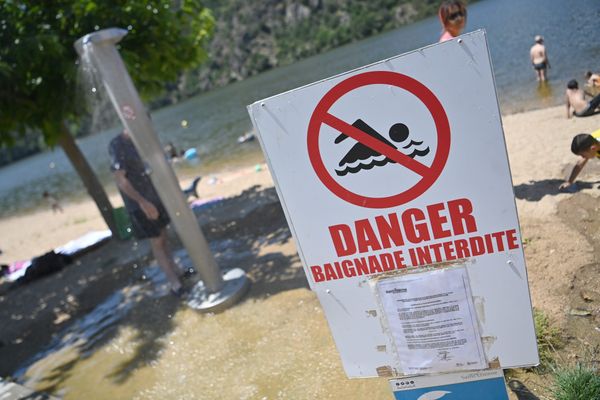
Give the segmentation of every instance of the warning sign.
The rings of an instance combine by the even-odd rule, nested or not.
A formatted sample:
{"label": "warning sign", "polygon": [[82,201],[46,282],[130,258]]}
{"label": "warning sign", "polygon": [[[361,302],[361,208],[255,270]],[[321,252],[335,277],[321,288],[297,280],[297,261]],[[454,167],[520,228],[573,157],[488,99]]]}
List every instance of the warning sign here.
{"label": "warning sign", "polygon": [[[538,358],[524,256],[506,150],[485,33],[480,31],[332,77],[252,104],[249,109],[310,285],[320,300],[348,377],[393,376],[478,369],[497,359],[503,369],[537,364]],[[427,273],[451,268],[464,271],[451,282],[448,274]]]}
{"label": "warning sign", "polygon": [[[323,184],[341,199],[362,207],[381,208],[391,207],[406,203],[417,197],[430,187],[440,175],[447,159],[450,146],[450,128],[447,116],[440,102],[426,86],[409,76],[389,71],[375,71],[362,73],[345,79],[326,93],[313,112],[309,125],[307,138],[308,152],[312,166]],[[404,90],[414,97],[414,101],[421,102],[430,113],[435,131],[433,135],[428,135],[433,139],[429,144],[422,140],[423,132],[415,132],[406,125],[408,110],[393,110],[392,118],[396,118],[384,135],[374,129],[358,115],[350,121],[345,121],[335,116],[331,111],[335,104],[345,96],[352,98],[357,104],[356,109],[366,111],[365,98],[369,96],[365,90],[378,91],[374,88],[386,84],[390,90],[387,94],[377,96],[379,102],[385,103],[385,97],[394,97],[394,90]],[[417,175],[416,182],[402,182],[398,193],[380,197],[371,194],[372,185],[365,185],[359,193],[345,187],[355,174],[367,175],[369,170],[386,166],[391,182],[398,179],[399,169],[406,169],[405,173]],[[340,144],[349,138],[354,139],[350,148],[345,153],[336,166],[328,170],[323,161],[322,152],[328,151],[326,146],[320,147],[319,140],[324,124],[339,133],[329,138],[329,147]],[[424,163],[425,157],[433,153],[431,165]],[[353,96],[352,92],[358,89],[365,89]],[[396,168],[390,168],[390,164],[398,164]]]}

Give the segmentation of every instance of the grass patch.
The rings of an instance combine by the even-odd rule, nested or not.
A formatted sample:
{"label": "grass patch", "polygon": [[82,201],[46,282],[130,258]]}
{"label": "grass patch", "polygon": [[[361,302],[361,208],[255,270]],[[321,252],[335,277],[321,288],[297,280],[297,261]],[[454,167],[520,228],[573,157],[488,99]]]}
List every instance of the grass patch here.
{"label": "grass patch", "polygon": [[555,400],[587,400],[600,399],[600,377],[596,368],[589,365],[578,364],[574,367],[568,368],[561,368],[555,372],[555,381],[553,386],[551,392]]}
{"label": "grass patch", "polygon": [[540,361],[538,368],[539,372],[545,372],[552,368],[555,363],[554,356],[556,353],[556,349],[562,348],[563,342],[560,330],[552,325],[546,314],[541,311],[534,308],[533,312],[534,318],[535,329],[537,337],[537,342]]}

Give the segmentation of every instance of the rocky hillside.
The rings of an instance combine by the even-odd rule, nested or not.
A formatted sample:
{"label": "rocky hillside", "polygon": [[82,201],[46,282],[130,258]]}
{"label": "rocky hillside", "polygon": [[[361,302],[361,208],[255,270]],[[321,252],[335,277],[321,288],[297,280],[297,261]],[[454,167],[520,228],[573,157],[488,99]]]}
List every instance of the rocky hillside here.
{"label": "rocky hillside", "polygon": [[208,0],[204,3],[212,9],[216,22],[216,28],[209,52],[211,58],[202,67],[183,76],[174,94],[178,97],[186,97],[214,87],[222,86],[277,66],[287,64],[308,56],[406,24],[435,13],[440,0],[294,0]]}

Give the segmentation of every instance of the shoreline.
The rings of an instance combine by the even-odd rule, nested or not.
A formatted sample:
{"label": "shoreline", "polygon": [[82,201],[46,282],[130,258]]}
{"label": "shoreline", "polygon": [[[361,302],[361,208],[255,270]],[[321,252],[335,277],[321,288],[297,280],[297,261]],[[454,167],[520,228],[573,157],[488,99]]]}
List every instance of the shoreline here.
{"label": "shoreline", "polygon": [[[26,260],[42,254],[81,236],[90,231],[108,229],[94,202],[86,195],[83,199],[61,203],[64,212],[55,213],[48,207],[0,219],[0,230],[12,233],[4,237],[0,245],[0,263],[7,264],[15,261]],[[241,167],[231,170],[226,170],[204,177],[198,184],[197,191],[201,199],[208,199],[216,197],[228,197],[237,193],[239,185],[236,180],[243,176],[253,176],[247,181],[261,185],[269,184],[270,178],[266,165],[263,161],[262,163]],[[115,208],[123,206],[122,198],[116,188],[107,192],[111,202]],[[194,175],[190,174],[182,177],[179,182],[181,187],[185,187],[191,183]],[[261,166],[260,171],[256,171],[257,164]],[[213,178],[217,179],[216,183],[211,184]]]}
{"label": "shoreline", "polygon": [[[30,258],[50,250],[82,235],[91,230],[102,230],[107,228],[96,209],[95,205],[85,192],[76,196],[76,200],[67,200],[63,205],[64,213],[53,213],[48,207],[40,206],[31,211],[18,212],[14,215],[0,218],[0,229],[11,234],[0,243],[0,263],[7,263]],[[568,150],[571,137],[576,133],[594,130],[600,128],[598,117],[574,118],[566,120],[562,105],[502,115],[503,124],[514,186],[527,185],[527,182],[538,177],[536,173],[531,174],[531,169],[514,167],[521,161],[514,158],[523,151],[517,149],[526,148],[548,141],[541,132],[546,131],[565,131],[563,135],[557,133],[551,141],[555,146],[543,149],[557,162],[550,166],[538,165],[539,158],[532,154],[530,162],[536,165],[534,171],[544,171],[540,177],[551,175],[555,180],[566,173],[565,168],[576,159]],[[226,197],[238,190],[240,185],[234,189],[229,185],[207,184],[214,178],[225,183],[234,180],[239,174],[252,169],[257,165],[261,165],[267,169],[261,152],[258,164],[223,168],[219,172],[207,174],[197,186],[201,198],[210,198],[216,196]],[[545,203],[551,203],[549,208],[532,207],[526,202],[517,202],[520,212],[548,214],[548,210],[555,210],[557,195],[552,199],[539,199]],[[176,169],[180,177],[180,185],[184,187],[189,184],[197,173],[195,170]],[[116,188],[111,185],[107,190],[111,203],[116,207],[122,206],[122,200]],[[269,175],[263,182],[274,185]],[[543,123],[532,123],[539,120]]]}

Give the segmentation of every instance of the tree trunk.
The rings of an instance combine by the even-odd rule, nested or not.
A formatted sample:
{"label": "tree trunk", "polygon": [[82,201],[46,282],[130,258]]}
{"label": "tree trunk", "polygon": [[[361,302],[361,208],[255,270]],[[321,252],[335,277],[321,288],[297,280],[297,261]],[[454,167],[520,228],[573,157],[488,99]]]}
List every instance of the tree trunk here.
{"label": "tree trunk", "polygon": [[114,218],[113,212],[113,208],[104,189],[93,170],[77,145],[67,126],[63,123],[62,128],[62,132],[58,142],[67,156],[86,188],[88,193],[92,198],[96,204],[104,220],[115,238],[118,237],[118,232]]}

